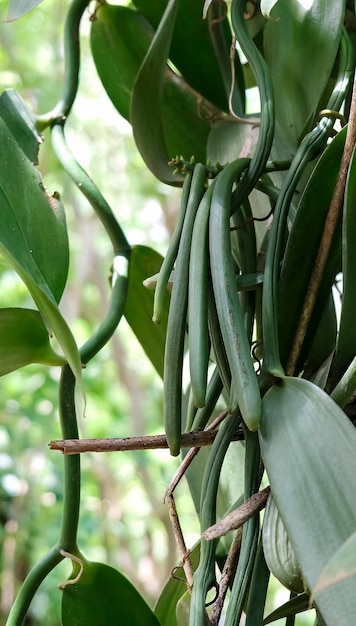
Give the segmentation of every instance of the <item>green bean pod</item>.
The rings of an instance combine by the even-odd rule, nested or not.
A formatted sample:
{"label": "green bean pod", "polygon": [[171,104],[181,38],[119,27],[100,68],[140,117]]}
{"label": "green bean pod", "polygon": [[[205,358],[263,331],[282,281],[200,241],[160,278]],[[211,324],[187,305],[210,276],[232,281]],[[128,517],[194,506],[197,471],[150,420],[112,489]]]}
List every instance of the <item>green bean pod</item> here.
{"label": "green bean pod", "polygon": [[177,257],[168,319],[166,341],[164,367],[164,409],[165,431],[171,454],[177,456],[180,450],[181,425],[182,385],[182,375],[188,299],[189,261],[193,228],[197,210],[200,202],[205,192],[206,173],[204,165],[197,164],[194,169],[189,197]]}
{"label": "green bean pod", "polygon": [[212,349],[212,356],[216,363],[223,386],[227,392],[229,392],[231,383],[231,374],[225,349],[219,323],[212,285],[209,283],[208,290],[208,326]]}
{"label": "green bean pod", "polygon": [[[235,576],[232,584],[230,601],[228,607],[225,620],[226,626],[235,626],[239,624],[252,576],[257,551],[259,532],[259,514],[257,513],[244,524],[239,560]],[[260,455],[260,449],[257,433],[246,432],[245,443],[246,448],[245,461],[245,501],[258,491],[259,485]]]}
{"label": "green bean pod", "polygon": [[197,430],[204,429],[212,416],[214,410],[220,397],[223,388],[223,384],[220,376],[218,367],[215,367],[207,386],[206,402],[204,406],[196,411],[191,427],[191,430]]}
{"label": "green bean pod", "polygon": [[259,426],[261,411],[261,399],[257,379],[250,354],[250,346],[245,329],[243,316],[236,285],[236,280],[231,253],[230,227],[231,194],[234,181],[238,180],[249,164],[250,159],[239,159],[226,167],[217,178],[214,190],[210,215],[209,231],[210,235],[210,261],[214,294],[219,321],[225,348],[231,372],[230,411],[236,414],[239,409],[246,424],[250,430],[256,430]]}
{"label": "green bean pod", "polygon": [[[218,433],[214,442],[205,468],[201,492],[201,498],[200,515],[202,532],[210,526],[214,524],[216,520],[216,506],[218,486],[222,465],[234,432],[239,424],[239,420],[229,415],[221,425]],[[216,542],[201,539],[201,547],[200,562],[198,568],[195,573],[192,597],[191,601],[189,626],[205,626],[206,622],[205,620],[206,614],[205,606],[206,596],[208,592],[214,585],[216,581],[215,572],[215,558]]]}
{"label": "green bean pod", "polygon": [[207,287],[209,279],[209,263],[208,230],[210,207],[215,180],[204,195],[199,206],[195,219],[192,237],[189,270],[188,299],[188,325],[189,347],[190,378],[195,407],[204,407],[206,393],[208,368],[210,351],[210,344],[208,328],[208,298]]}
{"label": "green bean pod", "polygon": [[192,172],[188,172],[185,177],[182,191],[179,218],[176,226],[165,257],[159,272],[155,289],[153,308],[153,315],[152,319],[154,323],[159,324],[161,320],[164,303],[165,295],[170,276],[176,260],[186,212],[190,191],[192,176]]}

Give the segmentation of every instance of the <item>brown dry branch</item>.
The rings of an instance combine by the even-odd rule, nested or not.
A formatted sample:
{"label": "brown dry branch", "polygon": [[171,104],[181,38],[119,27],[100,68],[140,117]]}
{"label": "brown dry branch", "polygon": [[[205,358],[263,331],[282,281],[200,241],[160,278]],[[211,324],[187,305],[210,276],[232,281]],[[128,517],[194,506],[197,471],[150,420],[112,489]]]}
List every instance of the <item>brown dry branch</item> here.
{"label": "brown dry branch", "polygon": [[[189,466],[199,451],[200,447],[195,447],[190,449],[186,456],[183,460],[168,487],[165,493],[163,501],[167,503],[173,532],[178,550],[182,561],[182,565],[186,576],[187,584],[189,591],[192,589],[194,572],[189,557],[189,552],[186,547],[174,499],[173,492],[184,475]],[[201,433],[210,434],[217,433],[216,428],[227,415],[229,411],[223,410],[210,425],[208,425],[205,431],[201,431]]]}
{"label": "brown dry branch", "polygon": [[175,539],[177,547],[181,557],[182,565],[186,578],[187,586],[190,592],[193,585],[193,579],[194,573],[189,556],[189,551],[186,546],[178,515],[174,499],[172,494],[167,496],[167,500],[169,515]]}
{"label": "brown dry branch", "polygon": [[[86,439],[53,440],[49,444],[50,449],[60,451],[64,454],[79,454],[87,452],[110,452],[136,450],[159,449],[164,449],[168,448],[167,440],[165,435],[154,435],[150,436],[146,436],[122,438]],[[216,437],[217,431],[206,430],[187,433],[183,433],[181,437],[181,447],[186,448],[199,448],[203,446],[211,445]],[[237,431],[233,440],[240,440],[244,439],[242,431]]]}
{"label": "brown dry branch", "polygon": [[241,526],[257,512],[261,510],[265,505],[270,491],[270,486],[253,495],[237,509],[229,514],[218,522],[204,531],[203,538],[207,540],[213,540],[228,534],[230,531],[235,530]]}
{"label": "brown dry branch", "polygon": [[242,537],[242,528],[239,528],[232,544],[225,562],[219,583],[219,592],[210,615],[210,619],[212,626],[217,626],[219,623],[226,595],[230,585],[230,582],[233,578],[235,574],[240,552]]}

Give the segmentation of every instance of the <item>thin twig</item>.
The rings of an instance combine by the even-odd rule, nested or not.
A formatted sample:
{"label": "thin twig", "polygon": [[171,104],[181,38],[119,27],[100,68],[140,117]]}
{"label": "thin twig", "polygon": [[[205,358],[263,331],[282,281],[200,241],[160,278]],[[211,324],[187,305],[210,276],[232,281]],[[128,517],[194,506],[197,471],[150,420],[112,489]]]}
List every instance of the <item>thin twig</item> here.
{"label": "thin twig", "polygon": [[[167,440],[165,435],[154,435],[149,436],[122,438],[88,439],[76,439],[54,440],[49,443],[50,449],[60,451],[64,454],[68,455],[89,452],[110,452],[134,450],[157,449],[164,449],[168,448]],[[181,437],[181,446],[184,448],[198,448],[212,444],[218,432],[209,430],[187,433],[183,433]],[[241,431],[237,431],[233,440],[243,440],[243,434]]]}
{"label": "thin twig", "polygon": [[257,512],[265,506],[270,490],[269,486],[253,495],[237,509],[215,524],[204,531],[203,538],[207,540],[211,540],[219,538],[240,527]]}
{"label": "thin twig", "polygon": [[[173,532],[178,550],[181,557],[182,565],[185,573],[188,590],[192,591],[194,571],[191,564],[189,556],[189,551],[186,547],[174,499],[173,492],[184,475],[192,461],[198,453],[200,448],[196,447],[190,449],[186,456],[183,460],[168,487],[162,500],[167,503]],[[227,415],[228,411],[224,410],[208,425],[204,433],[216,434],[216,428]]]}
{"label": "thin twig", "polygon": [[313,271],[310,280],[301,315],[299,321],[293,344],[286,368],[286,375],[293,375],[309,323],[314,307],[330,249],[332,240],[343,203],[346,182],[350,163],[356,140],[356,76],[355,74],[349,120],[344,149],[340,165],[339,172],[329,210],[327,215],[321,240]]}
{"label": "thin twig", "polygon": [[212,611],[210,615],[210,619],[212,626],[217,626],[219,623],[225,599],[231,580],[235,573],[240,552],[242,537],[242,528],[239,528],[232,544],[225,562],[219,583],[219,591],[218,596],[214,603]]}
{"label": "thin twig", "polygon": [[186,546],[177,511],[173,495],[171,494],[166,497],[168,506],[169,515],[176,543],[181,559],[186,579],[188,590],[191,591],[193,584],[193,579],[194,573],[189,556],[189,551]]}

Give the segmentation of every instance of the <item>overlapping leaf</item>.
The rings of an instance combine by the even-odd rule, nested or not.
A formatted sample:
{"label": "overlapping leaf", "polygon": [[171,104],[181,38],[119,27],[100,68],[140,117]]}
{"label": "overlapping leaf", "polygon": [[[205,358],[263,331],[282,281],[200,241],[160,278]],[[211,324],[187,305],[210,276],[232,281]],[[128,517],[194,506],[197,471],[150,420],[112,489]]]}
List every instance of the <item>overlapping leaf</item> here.
{"label": "overlapping leaf", "polygon": [[9,130],[29,160],[34,164],[38,164],[38,156],[39,148],[43,140],[37,131],[35,117],[25,104],[20,95],[15,91],[10,89],[3,92],[0,97],[0,116],[6,124]]}
{"label": "overlapping leaf", "polygon": [[[178,69],[190,86],[218,108],[225,111],[229,111],[227,94],[211,38],[208,20],[203,18],[203,2],[193,2],[189,0],[180,0],[171,44],[170,57],[173,63]],[[167,0],[156,0],[148,2],[144,0],[134,0],[134,4],[138,7],[151,23],[155,29],[157,29],[167,4]],[[227,19],[221,23],[222,35],[227,50],[229,50],[232,38]],[[236,76],[244,99],[244,94],[242,74],[239,64],[236,64]],[[231,65],[227,54],[226,65]]]}
{"label": "overlapping leaf", "polygon": [[[269,390],[263,400],[263,411],[260,434],[261,448],[273,495],[302,571],[307,588],[313,589],[327,564],[337,551],[354,533],[356,522],[356,502],[350,487],[353,483],[356,470],[356,430],[347,417],[328,395],[306,379],[286,378]],[[317,595],[316,602],[327,626],[346,626],[353,622],[356,609],[355,581],[351,578],[346,578]]]}
{"label": "overlapping leaf", "polygon": [[107,626],[117,624],[131,624],[137,626],[159,626],[159,622],[149,607],[133,585],[117,570],[105,564],[85,561],[82,574],[76,584],[68,584],[63,588],[62,607],[62,626]]}
{"label": "overlapping leaf", "polygon": [[313,596],[316,597],[323,590],[330,586],[342,581],[351,576],[356,577],[356,532],[354,532],[342,545],[335,553],[329,561],[323,571],[316,585],[313,590]]}
{"label": "overlapping leaf", "polygon": [[[22,139],[23,135],[19,131],[15,139],[4,120],[0,118],[0,143],[7,148],[0,152],[0,252],[6,260],[23,280],[50,329],[55,335],[77,379],[81,380],[81,363],[77,347],[72,334],[58,308],[58,302],[61,297],[67,277],[69,257],[67,232],[65,223],[63,207],[57,195],[49,197],[43,186],[39,171],[29,159],[23,150]],[[20,121],[19,128],[24,127],[22,111],[20,111]],[[24,144],[28,149],[28,134],[24,133]],[[16,115],[16,106],[12,114]]]}
{"label": "overlapping leaf", "polygon": [[39,312],[31,309],[13,308],[8,308],[4,309],[0,309],[0,377],[12,371],[31,363],[42,363],[50,365],[62,365],[67,361],[62,357],[55,353],[51,346],[48,331]]}
{"label": "overlapping leaf", "polygon": [[[333,193],[339,169],[345,138],[345,130],[338,134],[322,155],[313,172],[305,189],[299,204],[297,213],[293,223],[283,263],[279,285],[279,323],[280,349],[282,364],[286,362],[299,318],[301,314],[309,282],[314,266],[327,214]],[[340,266],[341,256],[341,227],[336,233],[329,257],[329,261],[325,269],[323,281],[310,325],[310,330],[305,342],[304,353],[308,352],[323,314],[327,305],[331,287],[335,276]]]}
{"label": "overlapping leaf", "polygon": [[[142,62],[154,36],[154,29],[141,12],[128,7],[104,4],[96,11],[91,30],[91,48],[98,73],[108,95],[121,115],[130,120],[131,99],[136,78]],[[205,160],[206,144],[210,124],[199,115],[199,94],[193,91],[181,77],[174,73],[167,66],[163,76],[162,120],[164,135],[169,155],[174,156],[182,154],[188,159],[193,153],[197,160]],[[150,94],[153,84],[145,97],[146,105],[150,99]]]}
{"label": "overlapping leaf", "polygon": [[[183,597],[186,590],[186,586],[184,583],[184,570],[182,565],[175,570],[175,577],[170,577],[163,589],[154,610],[155,614],[159,620],[160,626],[178,626],[176,611],[176,606],[180,599]],[[200,552],[200,542],[190,551],[190,561],[194,571],[199,564]]]}
{"label": "overlapping leaf", "polygon": [[290,158],[294,155],[302,135],[310,129],[321,98],[329,80],[338,49],[344,14],[344,2],[331,2],[327,0],[315,0],[310,3],[304,3],[299,0],[279,0],[270,11],[270,18],[264,27],[264,50],[271,74],[274,89],[276,112],[276,132],[272,156],[277,159]]}
{"label": "overlapping leaf", "polygon": [[[162,122],[162,110],[163,86],[166,64],[169,54],[171,40],[178,8],[178,0],[169,0],[163,17],[155,34],[154,38],[146,55],[137,77],[131,103],[131,121],[135,140],[138,148],[146,164],[156,177],[168,184],[181,186],[182,182],[181,177],[176,177],[168,164],[170,157],[167,148]],[[150,93],[150,98],[146,97]]]}
{"label": "overlapping leaf", "polygon": [[163,377],[163,371],[165,340],[169,305],[169,294],[167,290],[166,303],[160,324],[154,324],[152,320],[154,292],[143,285],[143,282],[149,277],[159,272],[160,267],[162,263],[162,258],[157,252],[150,248],[145,246],[135,246],[132,251],[130,262],[129,285],[124,314],[128,322],[151,362],[161,377]]}

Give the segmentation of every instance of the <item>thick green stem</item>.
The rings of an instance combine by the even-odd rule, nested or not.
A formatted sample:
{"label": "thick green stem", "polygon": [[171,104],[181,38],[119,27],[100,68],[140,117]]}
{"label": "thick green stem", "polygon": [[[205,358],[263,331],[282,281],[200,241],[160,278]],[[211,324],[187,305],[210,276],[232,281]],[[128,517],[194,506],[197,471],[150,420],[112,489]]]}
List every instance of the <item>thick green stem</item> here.
{"label": "thick green stem", "polygon": [[64,32],[65,81],[63,93],[61,98],[52,111],[44,115],[37,117],[38,127],[42,130],[51,124],[55,119],[67,119],[77,94],[79,81],[80,57],[79,30],[80,22],[84,12],[88,5],[90,0],[73,0],[68,12]]}
{"label": "thick green stem", "polygon": [[87,199],[101,221],[112,243],[115,254],[120,254],[129,258],[130,252],[130,246],[109,205],[94,182],[86,172],[80,165],[75,158],[66,141],[63,122],[59,122],[53,126],[51,134],[53,147],[59,160],[66,171],[83,194]]}
{"label": "thick green stem", "polygon": [[[61,550],[74,554],[79,554],[76,541],[79,518],[80,498],[80,454],[64,456],[64,473],[63,516],[59,542],[35,565],[26,578],[12,607],[5,626],[20,626],[25,618],[31,602],[40,585],[47,576],[63,558]],[[78,432],[75,408],[75,378],[69,366],[65,365],[62,370],[60,385],[60,416],[62,436],[68,438],[78,438]]]}
{"label": "thick green stem", "polygon": [[26,578],[16,598],[6,622],[6,626],[20,626],[24,620],[31,602],[40,585],[46,577],[56,566],[63,558],[57,546],[55,546],[35,565]]}
{"label": "thick green stem", "polygon": [[[69,456],[64,456],[64,485],[63,508],[63,515],[59,543],[59,548],[73,553],[77,552],[76,538],[79,519],[80,499],[80,455],[71,455]],[[75,440],[79,437],[75,407],[75,378],[70,368],[67,365],[63,367],[60,383],[59,401],[60,405],[59,409],[62,435]]]}
{"label": "thick green stem", "polygon": [[94,357],[109,340],[116,329],[119,323],[123,313],[125,305],[128,288],[128,264],[127,259],[123,256],[116,256],[114,259],[113,269],[112,288],[110,304],[105,318],[96,331],[80,349],[81,361],[85,364]]}

